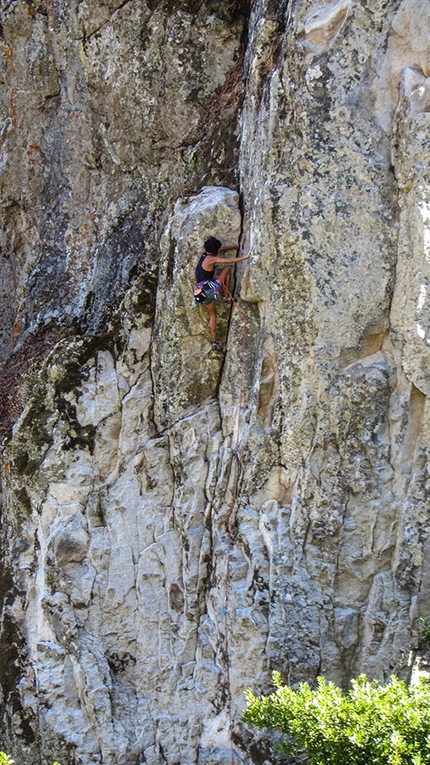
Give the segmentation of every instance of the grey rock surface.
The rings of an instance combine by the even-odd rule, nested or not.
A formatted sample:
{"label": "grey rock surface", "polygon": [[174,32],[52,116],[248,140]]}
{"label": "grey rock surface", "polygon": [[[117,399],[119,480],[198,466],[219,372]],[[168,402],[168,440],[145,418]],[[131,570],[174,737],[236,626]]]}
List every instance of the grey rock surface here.
{"label": "grey rock surface", "polygon": [[[346,688],[354,675],[410,677],[417,646],[418,617],[430,613],[429,478],[429,248],[430,236],[428,3],[418,0],[254,1],[248,14],[244,4],[189,2],[27,3],[17,0],[2,9],[2,181],[3,217],[0,305],[3,389],[19,381],[19,401],[3,394],[11,423],[3,447],[0,703],[5,745],[18,761],[33,764],[175,765],[279,762],[270,738],[241,724],[245,688],[268,693],[273,669],[292,685],[322,674]],[[234,268],[235,304],[218,303],[217,313],[224,354],[211,351],[207,309],[193,306],[194,266],[209,234],[252,255]],[[43,365],[37,339],[47,330],[54,332],[45,343]]]}

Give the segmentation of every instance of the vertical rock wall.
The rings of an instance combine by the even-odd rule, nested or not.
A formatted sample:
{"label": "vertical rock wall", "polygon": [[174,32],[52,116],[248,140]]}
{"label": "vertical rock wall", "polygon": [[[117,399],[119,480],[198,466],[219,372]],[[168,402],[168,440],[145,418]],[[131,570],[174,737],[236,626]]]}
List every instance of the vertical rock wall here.
{"label": "vertical rock wall", "polygon": [[[241,4],[144,3],[32,6],[20,1],[4,6],[4,229],[3,354],[6,372],[39,327],[56,326],[61,333],[41,371],[28,379],[25,407],[4,445],[2,635],[1,699],[5,739],[17,761],[168,765],[277,762],[277,755],[239,722],[245,687],[268,691],[273,668],[292,684],[324,674],[344,686],[362,670],[375,677],[409,676],[417,639],[417,619],[429,613],[428,404],[429,97],[428,4],[421,0],[254,1],[248,18],[231,15]],[[218,304],[219,332],[227,348],[225,356],[211,352],[205,307],[192,308],[193,271],[197,253],[208,233],[253,252],[235,271],[237,306]],[[247,29],[240,116],[241,34]]]}

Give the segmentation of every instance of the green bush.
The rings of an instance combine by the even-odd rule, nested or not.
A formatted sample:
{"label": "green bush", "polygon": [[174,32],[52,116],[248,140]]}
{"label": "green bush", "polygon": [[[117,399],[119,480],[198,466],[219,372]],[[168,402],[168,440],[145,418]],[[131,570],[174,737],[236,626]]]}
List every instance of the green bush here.
{"label": "green bush", "polygon": [[425,644],[427,649],[430,649],[430,617],[428,616],[425,618],[420,618],[420,622],[419,635],[422,640]]}
{"label": "green bush", "polygon": [[422,765],[430,763],[430,686],[423,682],[410,688],[393,676],[389,684],[383,686],[377,681],[369,682],[364,674],[352,683],[352,688],[347,695],[343,695],[341,690],[323,678],[318,678],[317,688],[313,691],[307,683],[301,683],[297,691],[281,684],[279,674],[275,673],[274,678],[277,691],[268,697],[255,697],[251,691],[247,692],[248,705],[243,718],[245,722],[280,731],[285,735],[285,741],[279,747],[285,754],[293,754],[306,749],[311,765]]}
{"label": "green bush", "polygon": [[2,751],[0,751],[0,765],[13,765],[14,761],[5,753]]}

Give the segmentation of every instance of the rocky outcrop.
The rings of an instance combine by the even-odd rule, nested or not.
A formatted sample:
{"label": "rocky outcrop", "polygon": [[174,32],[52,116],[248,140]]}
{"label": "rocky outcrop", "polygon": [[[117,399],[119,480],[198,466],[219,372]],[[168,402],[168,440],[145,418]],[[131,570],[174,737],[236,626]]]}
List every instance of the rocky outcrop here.
{"label": "rocky outcrop", "polygon": [[[159,230],[170,199],[205,182],[226,183],[233,181],[237,144],[234,133],[243,56],[240,51],[243,18],[233,19],[227,11],[192,13],[186,3],[139,2],[81,3],[19,2],[7,3],[2,15],[3,74],[2,179],[5,230],[1,268],[4,295],[0,305],[3,329],[2,358],[9,354],[24,331],[49,323],[67,323],[87,332],[100,331],[119,296],[137,273],[146,275],[152,291],[158,259]],[[217,113],[217,126],[207,121],[211,113]]]}
{"label": "rocky outcrop", "polygon": [[[2,711],[6,741],[17,761],[138,765],[278,761],[270,744],[239,722],[246,688],[269,691],[271,669],[293,684],[323,674],[344,686],[359,672],[384,679],[392,673],[408,678],[417,645],[417,620],[429,612],[428,474],[428,162],[429,150],[427,4],[418,0],[337,2],[255,0],[248,18],[244,4],[172,3],[31,6],[19,1],[5,5],[2,44],[6,53],[4,138],[5,220],[2,305],[5,376],[41,328],[55,330],[43,368],[27,371],[23,409],[4,444],[3,531]],[[218,322],[226,354],[211,351],[206,308],[192,305],[195,258],[209,233],[252,253],[235,271],[235,304],[218,304]]]}

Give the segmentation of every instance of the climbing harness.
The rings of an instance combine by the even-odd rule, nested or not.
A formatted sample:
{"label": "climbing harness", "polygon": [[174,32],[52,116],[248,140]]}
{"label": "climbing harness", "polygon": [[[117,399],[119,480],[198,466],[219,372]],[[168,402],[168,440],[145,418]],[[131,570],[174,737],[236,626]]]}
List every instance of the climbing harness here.
{"label": "climbing harness", "polygon": [[223,284],[217,280],[212,280],[197,283],[194,293],[194,298],[195,302],[206,305],[210,303],[214,300],[219,300],[222,293]]}
{"label": "climbing harness", "polygon": [[236,420],[232,438],[232,452],[233,456],[232,475],[232,488],[231,499],[228,517],[228,541],[225,594],[222,610],[224,617],[225,651],[227,694],[227,700],[229,720],[229,732],[231,756],[231,761],[233,765],[235,760],[233,741],[233,716],[230,675],[229,638],[228,617],[228,604],[230,584],[230,567],[236,517],[238,494],[239,462],[240,424],[243,394],[247,332],[246,316],[226,286],[224,284],[224,291],[229,299],[233,303],[242,319],[243,323],[243,332],[241,362],[241,376],[239,392],[239,400]]}

